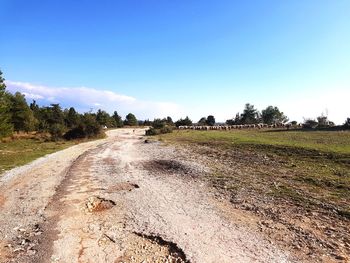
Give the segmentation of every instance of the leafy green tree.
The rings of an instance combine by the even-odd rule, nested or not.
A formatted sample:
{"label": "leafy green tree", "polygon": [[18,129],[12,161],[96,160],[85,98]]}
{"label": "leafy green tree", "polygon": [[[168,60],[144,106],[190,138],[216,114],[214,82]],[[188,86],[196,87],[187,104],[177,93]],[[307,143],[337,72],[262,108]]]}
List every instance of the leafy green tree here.
{"label": "leafy green tree", "polygon": [[187,115],[186,118],[182,119],[182,118],[175,122],[176,127],[183,126],[191,126],[192,124],[192,119],[191,121]]}
{"label": "leafy green tree", "polygon": [[3,137],[7,136],[11,134],[13,129],[13,126],[11,122],[10,107],[9,94],[6,90],[5,79],[3,78],[1,70],[0,71],[0,138]]}
{"label": "leafy green tree", "polygon": [[116,121],[115,122],[116,127],[120,128],[123,127],[124,124],[123,123],[122,117],[118,115],[117,111],[114,111],[113,116],[112,114],[112,118]]}
{"label": "leafy green tree", "polygon": [[37,120],[36,120],[32,111],[28,105],[25,99],[24,95],[19,92],[17,92],[12,96],[10,97],[11,103],[11,121],[14,127],[15,132],[16,131],[24,131],[26,132],[34,130],[36,128]]}
{"label": "leafy green tree", "polygon": [[243,124],[253,124],[258,123],[259,119],[259,114],[257,110],[253,107],[255,106],[248,103],[245,106],[245,108],[241,116],[240,122]]}
{"label": "leafy green tree", "polygon": [[288,121],[288,119],[284,114],[284,113],[279,110],[278,107],[268,106],[266,109],[262,110],[262,119],[264,123],[269,124],[284,123]]}
{"label": "leafy green tree", "polygon": [[125,123],[125,125],[134,126],[136,126],[138,123],[137,119],[134,114],[130,113],[126,116]]}
{"label": "leafy green tree", "polygon": [[210,126],[214,126],[216,122],[215,119],[216,118],[212,115],[210,115],[207,117],[206,124]]}

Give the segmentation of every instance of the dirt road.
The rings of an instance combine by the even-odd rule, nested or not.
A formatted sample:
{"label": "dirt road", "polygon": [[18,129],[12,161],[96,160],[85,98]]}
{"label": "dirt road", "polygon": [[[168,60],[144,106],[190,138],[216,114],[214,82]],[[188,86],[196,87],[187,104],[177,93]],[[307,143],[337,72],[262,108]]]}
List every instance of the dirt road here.
{"label": "dirt road", "polygon": [[237,222],[228,215],[236,212],[223,202],[219,202],[204,181],[199,178],[210,170],[188,159],[187,153],[158,143],[144,143],[144,130],[119,129],[108,132],[108,138],[102,140],[81,144],[43,158],[23,167],[8,172],[0,178],[0,262],[202,262],[290,262],[288,255],[267,241],[258,233],[249,228],[249,224],[243,221]]}

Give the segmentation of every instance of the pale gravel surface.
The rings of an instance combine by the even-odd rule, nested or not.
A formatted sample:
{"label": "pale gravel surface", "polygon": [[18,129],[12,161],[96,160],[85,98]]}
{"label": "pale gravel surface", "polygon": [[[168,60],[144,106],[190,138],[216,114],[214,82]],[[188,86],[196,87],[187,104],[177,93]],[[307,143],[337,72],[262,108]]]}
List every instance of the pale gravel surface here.
{"label": "pale gravel surface", "polygon": [[[43,158],[23,167],[7,172],[0,182],[0,189],[4,200],[0,218],[0,233],[3,243],[12,243],[11,249],[0,249],[0,262],[69,262],[143,262],[180,262],[185,259],[181,254],[181,249],[189,262],[289,262],[288,255],[265,240],[262,236],[243,224],[235,222],[223,216],[222,207],[217,206],[217,201],[205,182],[199,178],[210,170],[200,165],[192,160],[188,153],[171,147],[153,143],[145,144],[141,136],[145,130],[122,129],[109,132],[107,139],[81,144]],[[112,208],[101,212],[91,213],[87,211],[85,206],[90,196],[97,196],[113,201],[116,205]],[[28,243],[18,245],[18,227],[23,228],[30,234],[36,224],[43,228],[37,239],[30,237]],[[164,244],[155,242],[146,236],[158,237],[171,243]],[[174,161],[178,170],[167,167]],[[12,253],[15,248],[24,248],[24,251]],[[171,248],[175,249],[177,253],[171,254]],[[137,188],[126,188],[137,184]],[[156,166],[164,162],[165,166]]]}

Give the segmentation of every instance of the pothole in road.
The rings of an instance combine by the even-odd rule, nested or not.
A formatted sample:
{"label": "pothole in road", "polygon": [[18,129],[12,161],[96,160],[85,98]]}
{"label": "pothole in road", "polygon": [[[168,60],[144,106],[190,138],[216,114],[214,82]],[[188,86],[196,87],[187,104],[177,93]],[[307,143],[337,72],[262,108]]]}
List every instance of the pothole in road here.
{"label": "pothole in road", "polygon": [[90,196],[85,204],[84,210],[87,212],[99,212],[110,209],[117,204],[114,201],[110,200],[95,196],[91,197]]}
{"label": "pothole in road", "polygon": [[107,189],[107,193],[108,192],[112,193],[110,192],[125,191],[133,191],[131,190],[136,189],[140,187],[136,184],[128,182],[122,182],[117,184],[116,184],[112,186]]}
{"label": "pothole in road", "polygon": [[143,167],[148,170],[153,171],[176,173],[190,174],[193,171],[190,168],[178,161],[173,160],[169,160],[162,159],[158,160],[147,161],[143,163]]}
{"label": "pothole in road", "polygon": [[139,234],[141,233],[134,233],[137,235],[154,243],[160,246],[167,248],[169,254],[167,258],[169,260],[166,262],[183,263],[187,263],[190,261],[186,259],[186,256],[182,249],[178,247],[175,243],[168,241],[164,240],[162,237],[158,236]]}
{"label": "pothole in road", "polygon": [[129,243],[127,248],[123,257],[117,259],[115,262],[121,263],[122,262],[153,262],[182,263],[186,263],[190,262],[186,257],[184,253],[175,243],[171,242],[165,240],[159,236],[147,235],[135,232],[134,233],[133,237],[129,239]]}

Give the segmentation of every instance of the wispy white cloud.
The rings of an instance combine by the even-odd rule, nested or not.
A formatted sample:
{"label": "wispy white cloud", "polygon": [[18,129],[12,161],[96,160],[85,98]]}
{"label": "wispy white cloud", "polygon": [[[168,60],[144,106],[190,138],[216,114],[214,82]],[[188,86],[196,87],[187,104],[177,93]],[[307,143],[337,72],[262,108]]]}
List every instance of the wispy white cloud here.
{"label": "wispy white cloud", "polygon": [[116,110],[121,114],[125,116],[127,113],[132,112],[140,119],[171,116],[177,118],[183,115],[183,108],[178,104],[170,102],[147,101],[138,99],[130,96],[119,94],[115,92],[107,90],[102,90],[85,87],[50,87],[42,85],[37,85],[25,82],[6,81],[7,88],[10,92],[14,93],[18,91],[24,94],[29,101],[33,99],[39,101],[37,102],[43,105],[47,105],[51,103],[59,103],[64,107],[68,107],[72,106],[81,111],[96,110],[100,108],[111,113]]}

